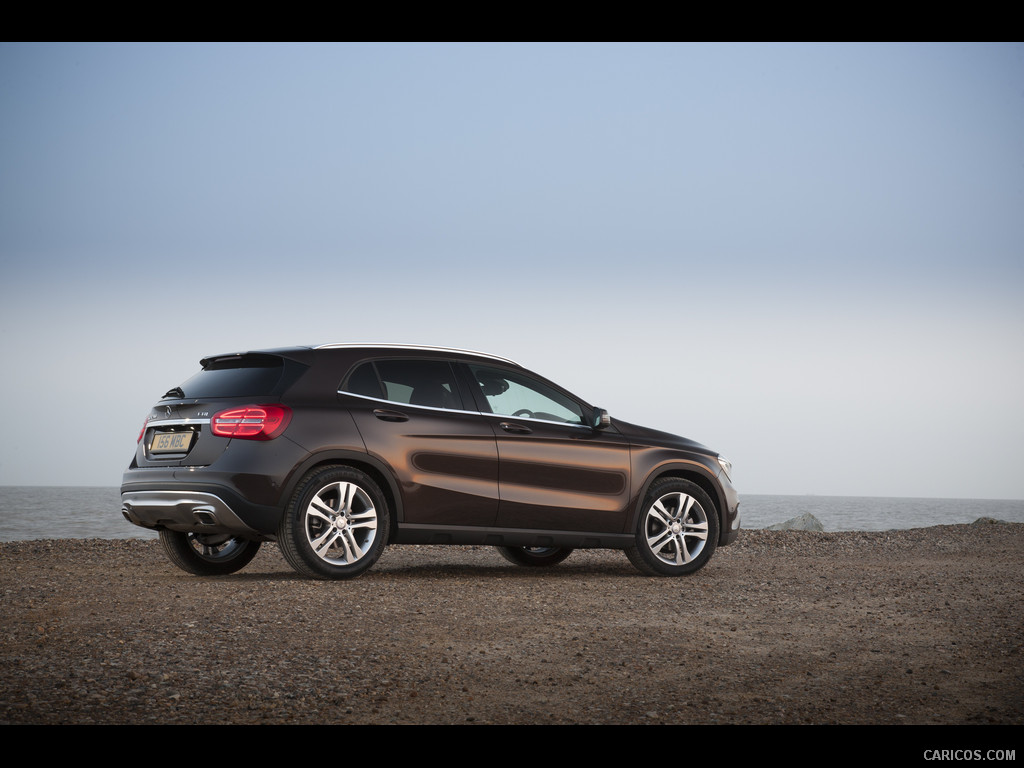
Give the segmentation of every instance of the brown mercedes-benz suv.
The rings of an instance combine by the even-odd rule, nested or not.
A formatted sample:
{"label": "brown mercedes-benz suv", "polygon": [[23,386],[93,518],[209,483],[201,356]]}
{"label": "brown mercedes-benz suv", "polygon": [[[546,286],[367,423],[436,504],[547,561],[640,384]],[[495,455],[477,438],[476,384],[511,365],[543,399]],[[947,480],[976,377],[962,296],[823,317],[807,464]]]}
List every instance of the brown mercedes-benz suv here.
{"label": "brown mercedes-benz suv", "polygon": [[640,571],[652,575],[688,575],[706,564],[717,546],[732,543],[739,533],[738,499],[730,480],[731,465],[714,451],[687,439],[610,419],[607,413],[507,359],[462,350],[380,344],[341,344],[266,350],[211,356],[201,360],[202,371],[165,394],[147,417],[122,486],[122,512],[131,523],[157,530],[168,557],[183,570],[200,575],[233,573],[250,562],[262,542],[274,540],[296,571],[314,578],[352,578],[372,566],[388,543],[493,545],[508,561],[529,567],[559,564],[576,548],[621,548]]}

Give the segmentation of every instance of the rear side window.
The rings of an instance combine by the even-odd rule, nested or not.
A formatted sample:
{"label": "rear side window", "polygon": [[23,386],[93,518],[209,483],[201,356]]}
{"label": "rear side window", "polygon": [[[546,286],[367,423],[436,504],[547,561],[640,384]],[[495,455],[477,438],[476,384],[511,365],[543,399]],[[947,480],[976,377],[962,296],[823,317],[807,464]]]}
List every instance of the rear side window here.
{"label": "rear side window", "polygon": [[437,408],[463,409],[463,402],[455,381],[455,377],[450,364],[444,360],[382,360],[363,364],[351,374],[343,387],[344,391],[399,403]]}
{"label": "rear side window", "polygon": [[350,393],[384,400],[384,392],[382,388],[375,369],[373,363],[364,363],[355,370],[342,385],[341,390]]}
{"label": "rear side window", "polygon": [[282,358],[264,355],[249,355],[237,357],[210,360],[203,369],[180,386],[184,398],[211,398],[257,396],[264,396],[276,393],[282,381],[285,366]]}

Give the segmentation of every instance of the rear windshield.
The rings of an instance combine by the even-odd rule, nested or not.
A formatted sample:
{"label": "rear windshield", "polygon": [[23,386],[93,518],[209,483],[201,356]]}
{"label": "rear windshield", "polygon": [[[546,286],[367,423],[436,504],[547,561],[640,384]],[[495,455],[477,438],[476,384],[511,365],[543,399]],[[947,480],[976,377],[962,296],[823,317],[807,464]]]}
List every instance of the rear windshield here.
{"label": "rear windshield", "polygon": [[250,355],[246,356],[211,360],[202,371],[193,376],[180,386],[184,399],[259,396],[267,396],[277,393],[285,369],[284,360],[279,357],[264,355]]}

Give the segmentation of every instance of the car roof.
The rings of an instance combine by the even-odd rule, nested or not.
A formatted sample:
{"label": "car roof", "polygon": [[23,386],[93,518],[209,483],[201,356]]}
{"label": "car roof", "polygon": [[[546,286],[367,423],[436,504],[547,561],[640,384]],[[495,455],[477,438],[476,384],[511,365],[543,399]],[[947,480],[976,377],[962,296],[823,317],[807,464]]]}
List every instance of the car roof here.
{"label": "car roof", "polygon": [[494,360],[521,367],[519,363],[509,359],[486,353],[467,349],[411,344],[383,343],[330,343],[316,346],[312,349],[379,349],[391,351],[407,350],[420,352],[424,351],[473,356]]}
{"label": "car roof", "polygon": [[255,355],[272,355],[295,359],[307,364],[311,363],[309,353],[319,350],[351,350],[355,351],[362,350],[369,352],[379,351],[390,355],[405,352],[417,353],[418,357],[425,353],[435,353],[479,358],[503,363],[522,369],[520,364],[509,359],[477,351],[457,348],[411,344],[385,343],[333,343],[313,346],[299,346],[268,349],[254,349],[206,356],[199,361],[205,369],[208,363],[219,360]]}

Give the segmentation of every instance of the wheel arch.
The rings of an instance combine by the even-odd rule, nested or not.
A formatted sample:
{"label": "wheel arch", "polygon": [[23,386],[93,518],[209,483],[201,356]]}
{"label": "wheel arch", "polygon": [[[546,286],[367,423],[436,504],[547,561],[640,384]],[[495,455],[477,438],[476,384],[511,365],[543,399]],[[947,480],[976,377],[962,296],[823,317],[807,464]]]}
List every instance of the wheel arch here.
{"label": "wheel arch", "polygon": [[401,521],[404,517],[402,499],[398,483],[390,469],[382,462],[367,454],[348,451],[325,451],[313,455],[296,467],[288,479],[282,498],[286,505],[298,486],[307,475],[328,467],[343,466],[354,468],[366,473],[378,486],[384,495],[393,513],[391,530],[388,541],[393,540]]}
{"label": "wheel arch", "polygon": [[644,502],[652,485],[659,480],[671,477],[693,482],[706,493],[714,505],[719,524],[719,543],[724,543],[724,532],[726,527],[725,512],[727,505],[725,497],[717,480],[706,467],[697,463],[676,463],[660,466],[650,473],[640,489],[631,515],[628,530],[635,530],[644,506]]}

